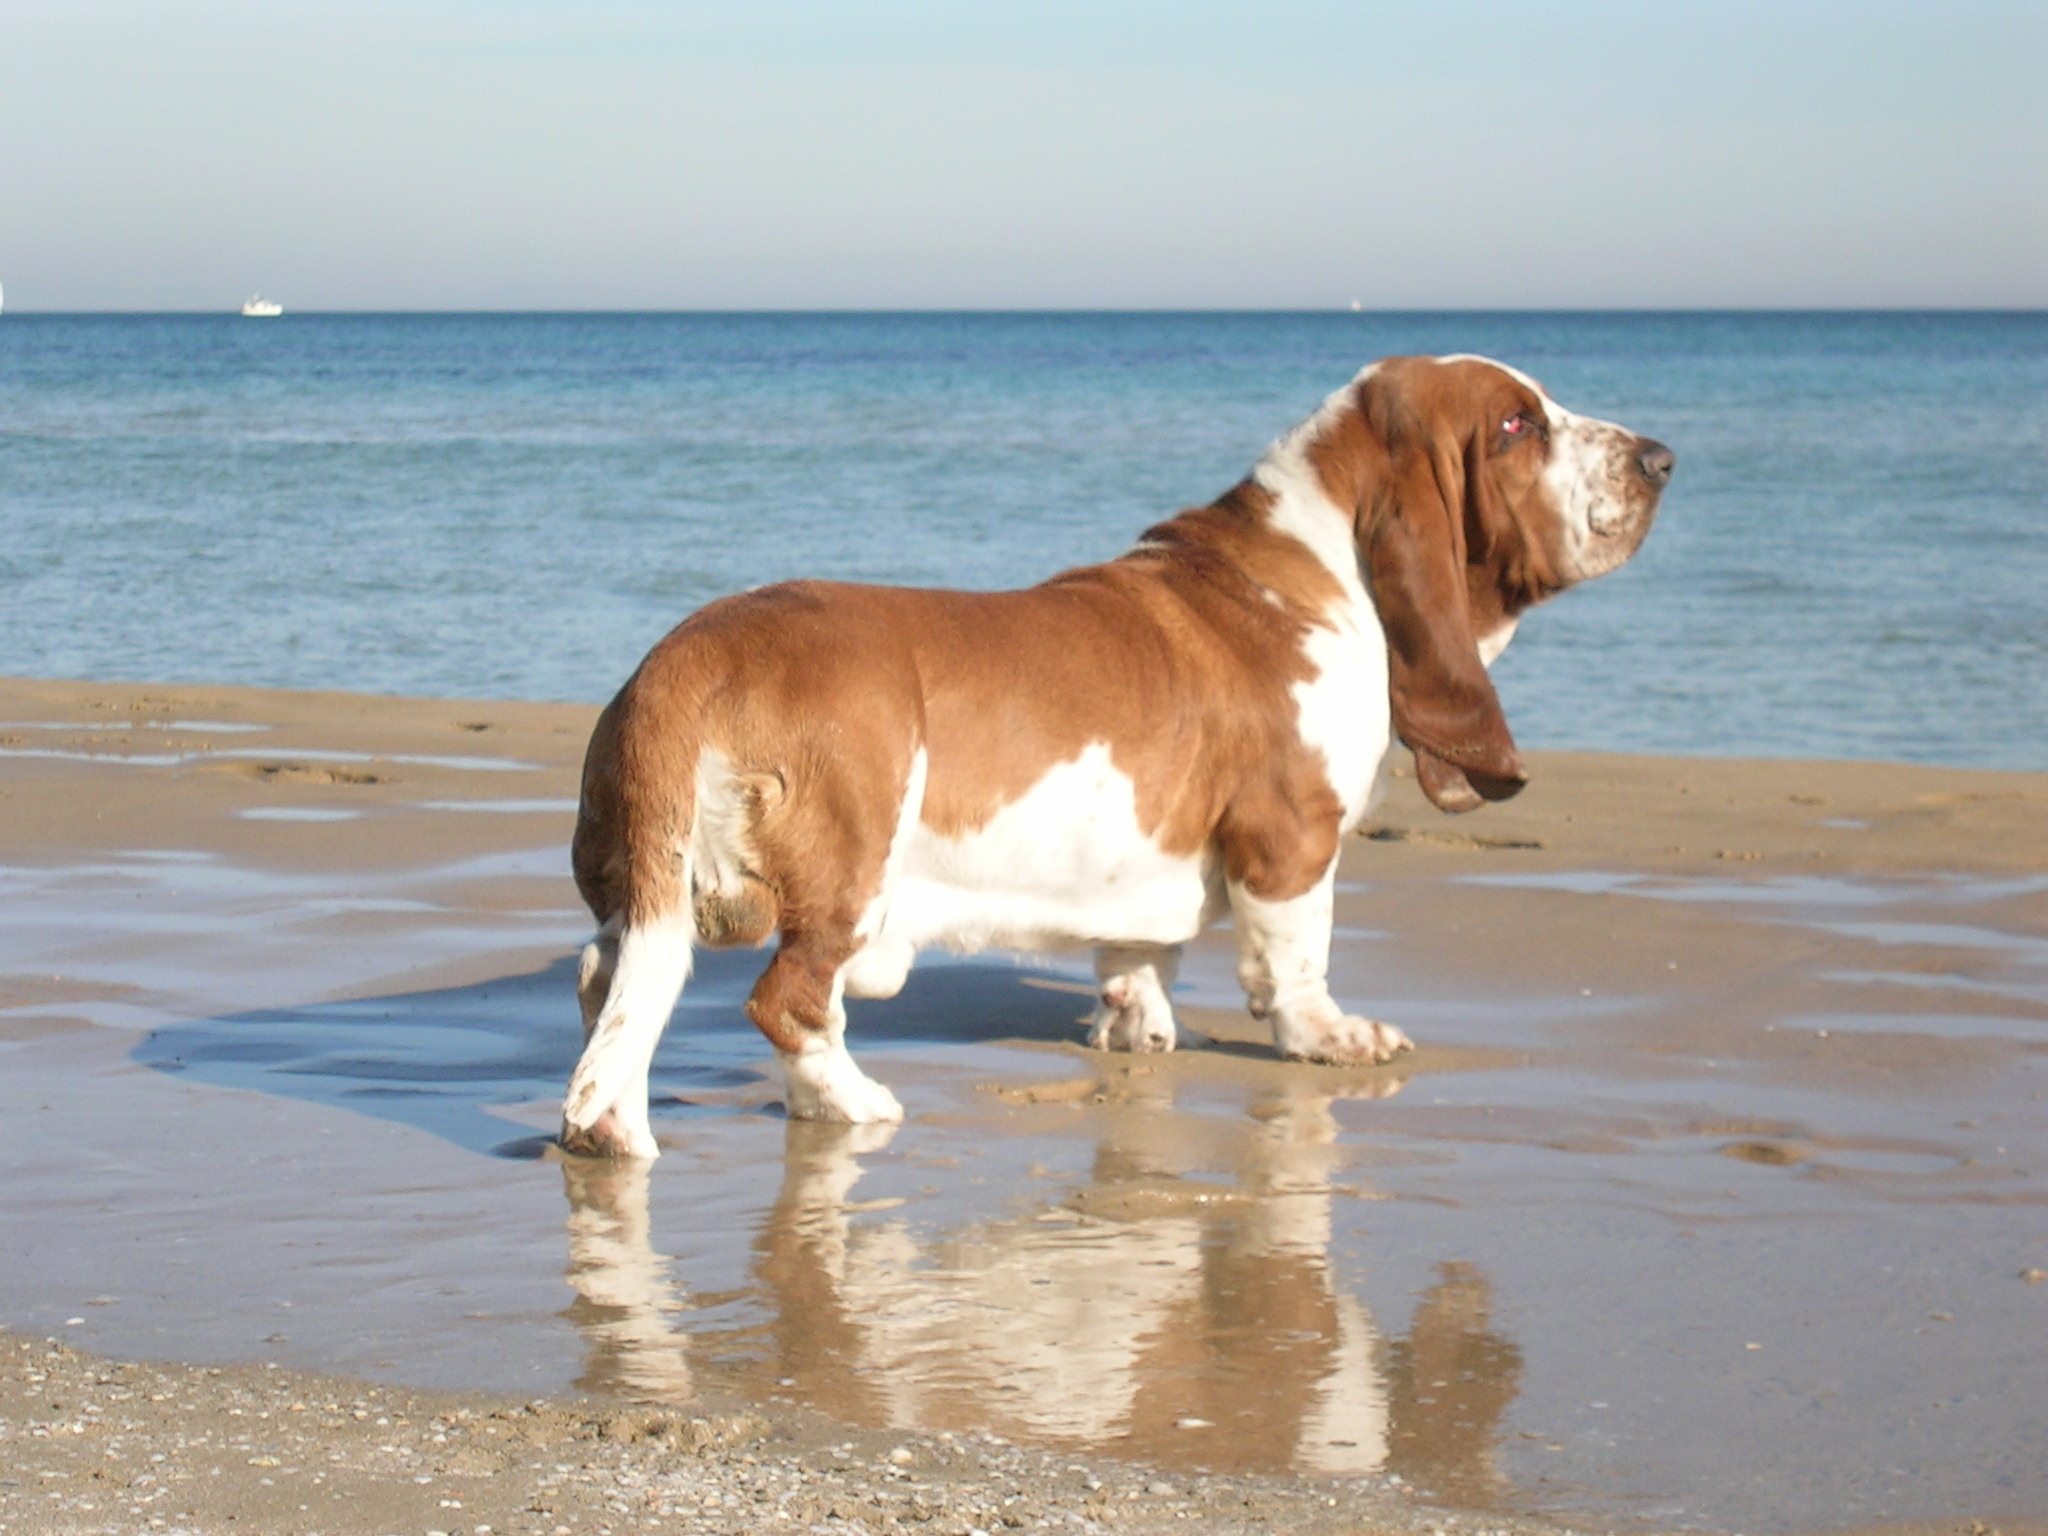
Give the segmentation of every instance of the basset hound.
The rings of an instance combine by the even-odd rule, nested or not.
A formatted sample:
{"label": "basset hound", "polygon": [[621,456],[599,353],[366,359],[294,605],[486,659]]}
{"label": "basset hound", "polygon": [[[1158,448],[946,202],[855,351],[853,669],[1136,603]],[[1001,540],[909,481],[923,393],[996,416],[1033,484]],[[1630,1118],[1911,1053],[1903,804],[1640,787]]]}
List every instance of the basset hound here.
{"label": "basset hound", "polygon": [[654,1158],[647,1108],[649,1063],[690,970],[693,946],[780,942],[745,1006],[782,1061],[791,1116],[861,1123],[900,1120],[898,1099],[857,1067],[844,1044],[845,998],[895,996],[922,947],[1094,948],[1100,996],[1089,1038],[1103,1050],[1169,1051],[1177,1034],[1169,996],[1182,946],[1229,911],[1249,1006],[1287,1058],[1346,1063],[1385,1061],[1411,1044],[1398,1028],[1345,1012],[1326,985],[1337,858],[1397,737],[1413,754],[1419,786],[1446,812],[1515,794],[1527,775],[1487,672],[1528,607],[1624,563],[1644,540],[1675,459],[1664,445],[1562,408],[1523,372],[1474,356],[1392,358],[1365,368],[1216,501],[1157,524],[1126,554],[1019,591],[965,593],[798,580],[712,602],[660,641],[600,716],[587,752],[572,858],[577,885],[600,925],[578,973],[586,1045],[565,1094],[562,1144],[573,1151]]}

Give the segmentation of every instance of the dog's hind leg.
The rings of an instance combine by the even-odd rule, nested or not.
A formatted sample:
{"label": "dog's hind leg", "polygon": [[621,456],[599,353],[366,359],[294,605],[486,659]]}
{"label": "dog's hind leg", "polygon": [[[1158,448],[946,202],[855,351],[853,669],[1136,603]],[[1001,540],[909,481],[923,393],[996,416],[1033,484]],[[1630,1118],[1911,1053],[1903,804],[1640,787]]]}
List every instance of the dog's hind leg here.
{"label": "dog's hind leg", "polygon": [[898,1122],[904,1112],[890,1089],[863,1074],[845,1046],[845,970],[855,951],[850,931],[787,931],[773,962],[758,981],[747,1005],[748,1014],[775,1048],[785,1074],[787,1111],[792,1118],[863,1124]]}
{"label": "dog's hind leg", "polygon": [[[786,1108],[792,1118],[870,1124],[899,1122],[904,1112],[890,1089],[863,1074],[845,1047],[846,995],[890,996],[900,989],[915,956],[912,944],[889,928],[894,883],[920,819],[928,760],[921,746],[895,761],[841,758],[836,779],[816,787],[816,806],[830,816],[831,837],[813,833],[803,845],[807,857],[787,850],[782,865],[805,870],[800,885],[785,886],[781,947],[749,997],[746,1012],[776,1050],[786,1077]],[[849,813],[850,808],[879,802],[896,806],[891,822]]]}
{"label": "dog's hind leg", "polygon": [[626,925],[618,940],[611,984],[589,1027],[585,1049],[573,1074],[564,1100],[562,1145],[571,1151],[652,1159],[659,1155],[647,1118],[647,1086],[652,1057],[690,970],[694,933],[690,919],[681,910],[650,922]]}
{"label": "dog's hind leg", "polygon": [[617,964],[619,920],[614,918],[603,925],[580,955],[577,988],[584,1038],[586,1043],[594,1031],[605,1000],[610,992]]}
{"label": "dog's hind leg", "polygon": [[708,884],[713,909],[730,915],[725,885],[741,878],[745,835],[760,806],[753,787],[711,748],[692,748],[693,764],[647,764],[646,736],[660,737],[663,721],[629,716],[621,729],[639,770],[630,775],[622,768],[612,786],[610,837],[623,870],[607,893],[595,877],[586,882],[585,868],[608,874],[611,865],[582,855],[587,824],[593,848],[607,824],[593,815],[579,822],[579,886],[593,903],[611,896],[617,905],[581,961],[578,990],[587,1041],[565,1094],[561,1140],[565,1150],[644,1158],[659,1156],[647,1113],[651,1061],[691,967],[693,945],[698,941],[699,875]]}
{"label": "dog's hind leg", "polygon": [[[642,1068],[620,1093],[619,1100],[584,1132],[564,1135],[564,1146],[569,1150],[601,1155],[646,1156],[652,1154],[632,1149],[653,1146],[652,1133],[646,1117],[647,1068]],[[606,923],[581,953],[578,970],[577,991],[586,1046],[594,1033],[614,981],[619,955],[619,921],[615,919]]]}

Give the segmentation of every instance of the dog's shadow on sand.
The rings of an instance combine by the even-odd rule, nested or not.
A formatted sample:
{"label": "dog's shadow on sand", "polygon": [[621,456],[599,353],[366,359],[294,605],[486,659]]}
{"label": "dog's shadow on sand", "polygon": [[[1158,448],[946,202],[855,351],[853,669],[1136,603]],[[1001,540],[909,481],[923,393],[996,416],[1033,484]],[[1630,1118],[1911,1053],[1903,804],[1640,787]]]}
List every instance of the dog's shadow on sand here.
{"label": "dog's shadow on sand", "polygon": [[[153,1031],[133,1053],[143,1066],[212,1084],[311,1101],[425,1130],[472,1152],[513,1156],[535,1156],[550,1138],[517,1132],[516,1122],[492,1111],[557,1099],[581,1049],[572,954],[535,971],[467,985],[261,1009],[178,1022]],[[937,958],[918,967],[897,999],[849,1004],[853,1049],[1079,1039],[1089,999],[1072,976],[996,958]],[[731,1112],[734,1095],[778,1080],[764,1042],[740,1009],[766,958],[762,952],[703,952],[656,1058],[651,1090],[658,1119],[698,1111],[697,1096],[712,1095],[711,1112]]]}

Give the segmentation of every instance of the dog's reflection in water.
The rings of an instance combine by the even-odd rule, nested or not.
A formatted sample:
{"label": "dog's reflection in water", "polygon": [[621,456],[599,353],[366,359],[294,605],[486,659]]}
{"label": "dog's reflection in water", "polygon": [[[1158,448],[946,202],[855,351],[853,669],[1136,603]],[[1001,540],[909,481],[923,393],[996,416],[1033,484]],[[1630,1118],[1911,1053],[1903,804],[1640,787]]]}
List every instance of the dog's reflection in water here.
{"label": "dog's reflection in water", "polygon": [[562,1164],[568,1201],[568,1279],[577,1296],[567,1311],[588,1344],[591,1359],[578,1387],[611,1392],[644,1401],[675,1401],[689,1397],[693,1387],[685,1334],[677,1318],[689,1305],[669,1277],[670,1258],[653,1250],[650,1238],[649,1191],[650,1163],[637,1159],[566,1158]]}
{"label": "dog's reflection in water", "polygon": [[[1105,1112],[1090,1182],[1062,1204],[932,1237],[854,1201],[863,1155],[881,1149],[897,1128],[790,1121],[780,1194],[754,1238],[753,1278],[769,1319],[724,1342],[700,1328],[702,1345],[742,1352],[751,1388],[791,1378],[806,1401],[851,1423],[972,1429],[1122,1451],[1162,1465],[1343,1474],[1391,1471],[1456,1502],[1482,1506],[1501,1488],[1493,1457],[1501,1418],[1519,1385],[1520,1353],[1493,1330],[1491,1285],[1475,1267],[1447,1263],[1421,1300],[1405,1337],[1384,1338],[1363,1302],[1338,1283],[1329,1259],[1334,1176],[1343,1160],[1329,1094],[1284,1088],[1261,1100],[1223,1136],[1234,1183],[1188,1177],[1188,1168],[1218,1166],[1217,1121],[1144,1101],[1144,1084],[1128,1078],[1125,1101]],[[585,1384],[648,1399],[675,1399],[690,1390],[682,1300],[647,1236],[648,1163],[565,1162],[571,1208],[569,1277],[593,1358]]]}

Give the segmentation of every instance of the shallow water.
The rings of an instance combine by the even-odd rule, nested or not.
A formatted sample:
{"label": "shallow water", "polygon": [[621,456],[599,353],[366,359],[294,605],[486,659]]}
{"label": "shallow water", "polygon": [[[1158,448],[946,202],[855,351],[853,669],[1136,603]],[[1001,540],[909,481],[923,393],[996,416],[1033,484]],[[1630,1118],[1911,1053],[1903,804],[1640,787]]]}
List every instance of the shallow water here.
{"label": "shallow water", "polygon": [[1650,752],[1867,757],[2013,767],[2048,767],[2048,528],[2048,314],[1416,314],[293,315],[261,328],[228,316],[13,316],[0,332],[0,674],[193,680],[434,695],[602,700],[669,626],[710,598],[792,575],[978,587],[1013,586],[1122,551],[1164,514],[1212,498],[1362,364],[1387,353],[1481,351],[1531,369],[1562,401],[1669,441],[1680,461],[1658,528],[1631,566],[1544,609],[1524,626],[1497,675],[1524,744]]}
{"label": "shallow water", "polygon": [[[580,1387],[673,1401],[708,1388],[811,1403],[857,1423],[973,1428],[1181,1466],[1403,1479],[1451,1501],[1608,1522],[1761,1530],[2048,1509],[2039,1382],[2048,1366],[2047,1290],[2019,1276],[2048,1262],[2048,967],[2036,944],[2040,881],[1691,881],[1586,875],[1467,887],[1472,902],[1512,899],[1529,932],[1656,934],[1672,952],[1754,953],[1742,981],[1657,966],[1589,994],[1549,956],[1454,968],[1416,948],[1399,886],[1351,882],[1340,901],[1339,994],[1410,1026],[1425,1049],[1395,1070],[1348,1072],[1277,1064],[1225,1013],[1197,1019],[1216,1039],[1161,1059],[1099,1058],[1075,1046],[1086,990],[1075,967],[994,959],[927,963],[898,1003],[854,1005],[854,1047],[912,1110],[900,1131],[786,1122],[761,1044],[736,1009],[760,956],[707,954],[658,1059],[656,1125],[667,1153],[652,1169],[545,1163],[554,1102],[576,1051],[569,952],[583,927],[553,843],[386,875],[252,871],[196,851],[0,869],[0,966],[19,986],[0,1015],[0,1213],[31,1241],[0,1260],[12,1320],[112,1352],[265,1358],[514,1392]],[[1185,1004],[1233,1002],[1224,945],[1192,955]],[[2015,941],[1955,946],[1952,928]]]}

